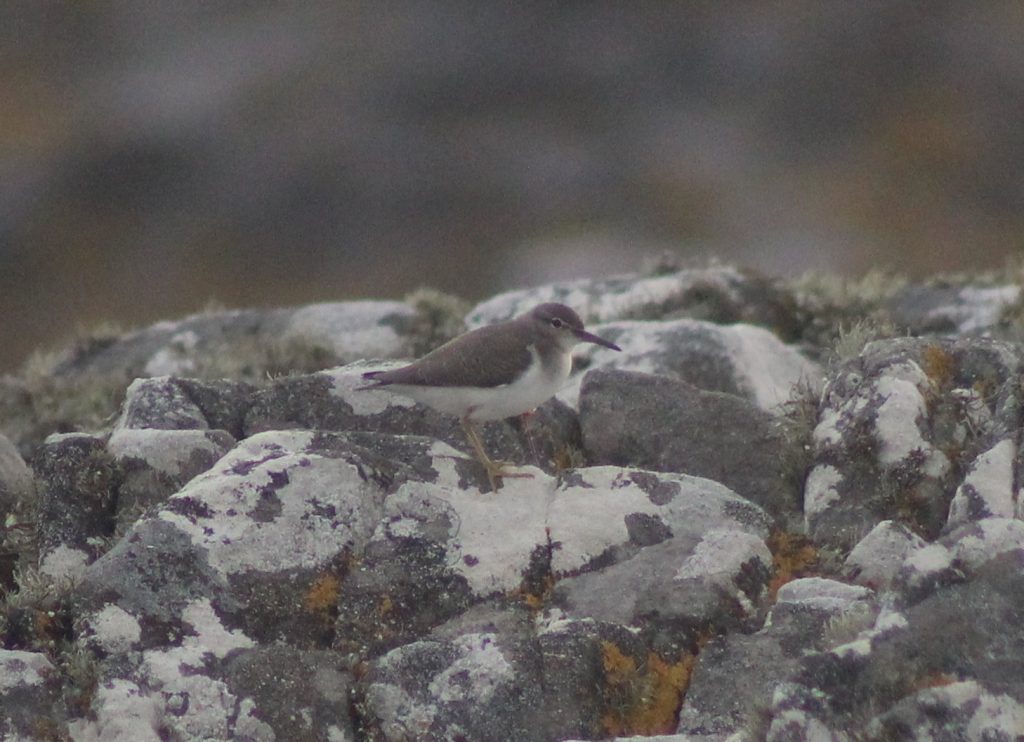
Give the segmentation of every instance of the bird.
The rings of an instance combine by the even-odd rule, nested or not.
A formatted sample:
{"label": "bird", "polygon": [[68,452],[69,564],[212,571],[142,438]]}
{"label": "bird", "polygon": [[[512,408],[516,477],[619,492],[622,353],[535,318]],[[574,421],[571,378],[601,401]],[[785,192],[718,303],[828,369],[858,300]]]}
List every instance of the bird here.
{"label": "bird", "polygon": [[532,476],[508,470],[508,462],[491,460],[475,428],[475,423],[508,418],[530,412],[557,393],[569,377],[572,365],[572,350],[579,343],[592,343],[620,352],[618,345],[585,330],[583,322],[575,311],[562,303],[541,303],[515,318],[475,329],[458,336],[408,365],[396,369],[365,372],[361,377],[371,383],[356,389],[393,391],[441,412],[457,417],[478,461],[485,469],[493,492],[498,490],[502,478]]}

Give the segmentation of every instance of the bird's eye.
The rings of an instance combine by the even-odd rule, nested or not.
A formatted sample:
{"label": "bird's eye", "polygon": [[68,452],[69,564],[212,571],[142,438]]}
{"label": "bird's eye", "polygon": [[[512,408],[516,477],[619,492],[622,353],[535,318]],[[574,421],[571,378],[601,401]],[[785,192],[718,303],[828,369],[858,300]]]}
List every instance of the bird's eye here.
{"label": "bird's eye", "polygon": [[555,328],[561,328],[563,325],[563,321],[559,318],[551,318],[550,324]]}

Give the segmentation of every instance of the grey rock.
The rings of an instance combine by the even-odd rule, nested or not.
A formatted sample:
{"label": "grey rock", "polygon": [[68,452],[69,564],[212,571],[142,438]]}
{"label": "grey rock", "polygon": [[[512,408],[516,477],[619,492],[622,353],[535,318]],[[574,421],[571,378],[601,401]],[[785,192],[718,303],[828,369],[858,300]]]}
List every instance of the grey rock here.
{"label": "grey rock", "polygon": [[714,639],[702,649],[679,718],[678,732],[690,735],[728,735],[752,731],[760,726],[760,716],[771,706],[774,689],[797,672],[807,651],[824,651],[833,640],[829,628],[843,621],[857,626],[870,625],[876,611],[871,595],[868,591],[821,579],[803,579],[783,586],[763,628],[752,634],[733,632]]}
{"label": "grey rock", "polygon": [[999,325],[1004,311],[1018,301],[1021,295],[1021,287],[1016,285],[958,285],[953,283],[929,282],[921,284],[910,284],[897,291],[887,302],[887,310],[898,325],[906,328],[915,335],[933,333],[980,334],[994,329]]}
{"label": "grey rock", "polygon": [[337,653],[325,651],[305,651],[283,646],[268,646],[236,650],[226,657],[223,670],[224,680],[230,693],[254,705],[253,714],[272,729],[277,739],[286,739],[298,742],[350,742],[356,739],[349,707],[353,678],[351,672]]}
{"label": "grey rock", "polygon": [[122,533],[145,511],[164,502],[195,476],[211,468],[235,443],[235,439],[224,430],[175,430],[126,428],[114,431],[107,444],[107,449],[115,461],[122,475],[117,501],[117,530]]}
{"label": "grey rock", "polygon": [[[725,392],[739,396],[770,412],[777,413],[781,405],[791,398],[799,387],[815,393],[820,389],[821,369],[793,347],[785,345],[779,338],[763,328],[747,324],[725,326],[691,319],[665,321],[622,321],[598,325],[592,329],[622,347],[620,353],[595,345],[580,345],[573,356],[576,367],[583,370],[610,368],[656,374],[688,382],[703,390]],[[577,374],[558,396],[571,405],[577,407],[582,374]]]}
{"label": "grey rock", "polygon": [[117,375],[127,379],[160,376],[243,376],[247,373],[288,372],[295,363],[300,371],[309,371],[308,365],[319,360],[321,368],[370,356],[390,358],[408,356],[412,350],[408,331],[415,322],[415,311],[405,303],[364,301],[309,305],[304,307],[273,310],[232,310],[199,314],[179,320],[159,323],[117,339],[81,349],[67,356],[54,370],[57,376],[90,374]]}
{"label": "grey rock", "polygon": [[950,738],[971,738],[978,703],[967,703],[966,714],[956,710],[964,703],[959,691],[915,697],[923,688],[948,686],[961,682],[975,682],[989,694],[1010,698],[1006,707],[1011,716],[1024,700],[1024,626],[1018,609],[1024,597],[1024,551],[1019,550],[988,561],[965,582],[943,586],[899,614],[880,615],[875,629],[864,638],[805,657],[791,684],[777,690],[771,709],[773,733],[768,738],[788,738],[794,727],[804,730],[823,729],[835,734],[862,729],[899,729],[899,725],[925,707],[932,707],[931,715],[947,719]]}
{"label": "grey rock", "polygon": [[[12,515],[15,522],[18,518],[15,513],[26,510],[34,493],[35,485],[33,474],[16,448],[6,436],[0,433],[0,515],[9,526],[8,517]],[[24,511],[19,514],[24,516]]]}
{"label": "grey rock", "polygon": [[876,589],[891,588],[904,562],[914,552],[927,546],[925,541],[905,527],[890,520],[881,522],[857,543],[845,560],[843,567],[843,573],[856,583]]}
{"label": "grey rock", "polygon": [[44,653],[0,649],[0,739],[27,740],[49,737],[59,737],[65,730],[65,718],[61,696],[60,674]]}
{"label": "grey rock", "polygon": [[945,684],[936,687],[923,689],[899,701],[883,714],[871,720],[866,729],[867,736],[876,739],[899,739],[915,741],[978,739],[983,740],[1018,740],[1024,732],[1024,705],[1009,695],[990,692],[978,682],[972,680]]}
{"label": "grey rock", "polygon": [[559,302],[574,307],[586,324],[638,319],[657,320],[685,317],[721,324],[744,322],[765,326],[785,339],[794,339],[797,329],[796,305],[791,295],[774,280],[753,272],[726,266],[712,266],[647,277],[633,274],[600,279],[586,279],[562,282],[499,294],[478,305],[467,316],[467,323],[471,328],[512,318],[543,302]]}
{"label": "grey rock", "polygon": [[136,379],[128,387],[120,417],[114,427],[115,431],[135,429],[189,430],[223,429],[235,437],[241,436],[243,419],[254,389],[250,384],[225,380],[205,380],[162,376]]}
{"label": "grey rock", "polygon": [[692,385],[672,379],[626,371],[598,370],[588,373],[581,388],[580,417],[585,452],[588,462],[679,472],[718,481],[783,520],[797,517],[799,506],[799,493],[794,473],[787,462],[796,458],[774,417],[734,395],[701,391]]}
{"label": "grey rock", "polygon": [[986,340],[901,338],[870,343],[860,356],[839,368],[826,388],[814,437],[814,465],[805,483],[804,510],[810,535],[821,542],[844,550],[850,548],[881,520],[897,519],[928,538],[935,538],[946,523],[953,494],[962,477],[965,465],[1019,426],[1020,404],[1017,380],[1022,358],[1018,346]]}
{"label": "grey rock", "polygon": [[[372,663],[360,684],[358,708],[369,739],[420,739],[424,740],[475,739],[557,740],[577,736],[588,739],[604,737],[618,725],[625,725],[628,714],[653,704],[643,693],[667,695],[677,703],[682,689],[660,680],[650,665],[671,666],[651,654],[642,641],[622,627],[594,622],[557,621],[537,628],[527,611],[482,605],[438,628],[428,638],[392,650]],[[671,719],[674,709],[669,703],[666,716]]]}
{"label": "grey rock", "polygon": [[40,483],[35,518],[40,550],[40,569],[55,578],[78,577],[85,566],[95,558],[107,538],[113,534],[116,496],[122,475],[113,458],[106,450],[104,438],[86,434],[51,435],[34,457],[33,466]]}

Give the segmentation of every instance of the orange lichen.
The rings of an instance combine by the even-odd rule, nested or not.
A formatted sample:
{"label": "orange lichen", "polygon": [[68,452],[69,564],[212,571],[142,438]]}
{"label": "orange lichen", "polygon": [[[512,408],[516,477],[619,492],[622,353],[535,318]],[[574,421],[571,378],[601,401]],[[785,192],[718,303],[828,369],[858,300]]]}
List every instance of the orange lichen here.
{"label": "orange lichen", "polygon": [[803,535],[778,530],[771,533],[766,543],[773,556],[773,576],[768,585],[768,602],[774,602],[778,590],[789,581],[811,574],[818,561],[818,552],[813,543]]}
{"label": "orange lichen", "polygon": [[337,575],[332,573],[324,573],[316,578],[306,593],[304,600],[304,607],[309,613],[330,614],[336,607],[340,593],[341,581]]}
{"label": "orange lichen", "polygon": [[956,370],[956,359],[948,350],[937,344],[927,345],[922,351],[921,358],[921,368],[938,390],[947,390],[952,388]]}
{"label": "orange lichen", "polygon": [[640,664],[611,641],[602,641],[601,646],[605,685],[605,711],[601,717],[602,727],[610,736],[667,734],[675,730],[679,710],[696,661],[696,655],[684,654],[678,662],[670,663],[652,651]]}

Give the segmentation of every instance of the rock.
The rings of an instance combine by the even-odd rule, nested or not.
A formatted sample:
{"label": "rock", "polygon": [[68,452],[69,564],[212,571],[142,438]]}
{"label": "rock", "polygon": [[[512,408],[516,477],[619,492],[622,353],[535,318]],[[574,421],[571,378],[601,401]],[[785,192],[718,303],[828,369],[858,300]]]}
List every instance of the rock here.
{"label": "rock", "polygon": [[796,458],[774,417],[734,395],[701,391],[689,384],[662,377],[624,371],[600,370],[589,372],[581,388],[580,417],[585,452],[588,462],[678,472],[718,481],[780,519],[792,519],[798,516],[799,494],[789,462]]}
{"label": "rock", "polygon": [[122,477],[117,498],[117,530],[122,533],[145,511],[164,502],[194,477],[212,467],[235,443],[235,439],[224,430],[121,429],[114,432],[107,443],[107,450],[114,459]]}
{"label": "rock", "polygon": [[777,282],[753,272],[726,266],[712,266],[647,277],[632,274],[596,280],[586,279],[556,283],[500,294],[478,305],[467,315],[466,324],[472,328],[512,318],[543,302],[560,302],[573,307],[586,324],[614,322],[620,320],[655,320],[684,317],[722,324],[745,322],[761,325],[788,339],[794,339],[797,321],[795,300]]}
{"label": "rock", "polygon": [[33,474],[16,449],[6,436],[0,434],[0,513],[6,514],[15,510],[18,502],[29,496],[34,487]]}
{"label": "rock", "polygon": [[[898,519],[926,537],[935,538],[946,523],[951,501],[965,465],[1005,436],[1004,430],[1019,428],[1021,405],[1016,385],[1022,358],[1018,347],[993,341],[904,338],[870,343],[859,357],[843,365],[828,382],[814,435],[814,465],[805,484],[804,509],[809,534],[820,542],[847,550],[883,519]],[[983,461],[978,463],[986,473],[994,469]]]}
{"label": "rock", "polygon": [[411,356],[411,340],[405,330],[415,323],[415,311],[403,302],[365,301],[307,305],[303,307],[273,310],[232,310],[197,314],[181,320],[162,322],[104,343],[94,345],[67,356],[54,370],[57,376],[94,374],[120,376],[125,379],[162,376],[260,376],[266,372],[308,371],[367,357],[397,358]]}
{"label": "rock", "polygon": [[829,627],[843,625],[858,627],[870,626],[876,612],[870,591],[827,580],[808,578],[787,583],[779,590],[778,599],[762,629],[752,634],[737,632],[713,639],[702,649],[679,717],[678,732],[690,735],[729,735],[751,730],[755,725],[757,713],[770,705],[775,688],[797,672],[806,653],[811,650],[824,651],[834,639]]}
{"label": "rock", "polygon": [[116,494],[121,482],[121,473],[112,457],[106,450],[104,438],[85,434],[51,435],[34,458],[33,465],[40,483],[35,516],[40,553],[40,570],[55,579],[79,577],[84,569],[104,547],[104,540],[114,533]]}
{"label": "rock", "polygon": [[[597,467],[568,472],[558,482],[536,471],[533,478],[509,480],[498,495],[486,495],[455,488],[442,479],[433,484],[410,480],[386,499],[382,523],[367,546],[362,561],[346,583],[337,632],[347,650],[376,653],[416,637],[474,603],[495,596],[523,595],[527,601],[541,601],[554,584],[556,602],[578,615],[644,626],[643,615],[665,610],[660,578],[679,573],[680,584],[702,583],[711,596],[705,614],[694,609],[693,626],[705,625],[723,603],[732,611],[742,589],[750,594],[742,600],[756,602],[771,560],[763,543],[769,521],[763,512],[714,482],[685,476]],[[699,566],[704,555],[717,548],[720,572]],[[589,589],[572,589],[573,578],[580,578]],[[662,543],[678,560],[665,562]],[[727,582],[733,598],[724,599],[719,595]],[[718,542],[715,528],[729,538]]]}
{"label": "rock", "polygon": [[926,547],[927,543],[905,527],[890,520],[881,522],[855,546],[845,560],[843,570],[844,574],[857,583],[875,589],[890,588],[904,562],[913,552]]}
{"label": "rock", "polygon": [[927,282],[929,283],[908,285],[899,290],[887,301],[887,308],[894,321],[914,334],[981,334],[998,326],[1006,309],[1018,302],[1021,296],[1021,287],[1016,285],[959,285],[949,282]]}
{"label": "rock", "polygon": [[886,712],[871,720],[866,729],[867,734],[877,739],[929,740],[947,738],[976,739],[1017,739],[1024,729],[1024,705],[1009,695],[990,692],[976,681],[950,682],[941,686],[923,689],[906,698],[902,699]]}
{"label": "rock", "polygon": [[[669,321],[621,321],[595,326],[594,331],[620,345],[623,351],[617,352],[594,345],[581,345],[575,350],[576,367],[592,370],[608,368],[661,375],[688,382],[703,390],[725,392],[741,397],[774,414],[801,387],[815,394],[819,391],[822,372],[819,366],[763,328],[747,324],[724,326],[696,320],[681,319]],[[579,387],[584,374],[577,374],[558,395],[569,405],[578,407]]]}
{"label": "rock", "polygon": [[0,649],[0,738],[14,740],[40,739],[59,736],[64,727],[64,716],[60,688],[59,672],[43,653]]}
{"label": "rock", "polygon": [[349,708],[350,696],[354,680],[350,671],[336,652],[299,650],[281,645],[235,650],[226,657],[224,669],[224,679],[228,691],[253,707],[252,715],[271,729],[276,739],[286,739],[298,742],[339,742],[356,739]]}
{"label": "rock", "polygon": [[182,629],[180,612],[200,598],[214,600],[220,612],[261,642],[287,636],[299,644],[330,630],[339,584],[350,555],[361,551],[381,516],[384,495],[401,468],[341,438],[324,433],[282,432],[256,435],[241,443],[207,472],[193,479],[156,514],[141,520],[116,546],[87,571],[76,591],[83,618],[83,631],[102,647],[105,638],[95,618],[115,608],[125,611],[145,627],[159,625],[158,633],[140,638],[143,648],[166,641]]}
{"label": "rock", "polygon": [[221,429],[235,437],[242,437],[243,421],[255,389],[251,384],[226,380],[206,380],[164,376],[137,379],[128,386],[121,414],[114,427],[115,431],[135,429],[192,430]]}
{"label": "rock", "polygon": [[359,714],[365,719],[368,739],[484,739],[557,740],[580,736],[586,739],[613,737],[633,728],[644,732],[671,731],[686,675],[686,660],[656,655],[626,629],[597,622],[556,621],[536,629],[528,613],[483,606],[438,628],[426,638],[392,650],[372,663],[360,684]]}
{"label": "rock", "polygon": [[[876,716],[866,730],[901,730],[901,724],[927,708],[928,717],[944,719],[943,733],[959,739],[975,738],[970,732],[992,724],[995,729],[1011,722],[1024,699],[1024,625],[1017,610],[1024,595],[1024,551],[1016,551],[990,561],[976,571],[969,582],[940,587],[927,597],[899,613],[882,613],[874,629],[855,641],[833,647],[830,651],[807,655],[792,682],[777,687],[769,713],[773,719],[768,739],[789,738],[794,734],[837,734]],[[965,702],[964,687],[953,688],[958,683],[978,683],[976,696],[992,708],[992,696],[1007,696],[1001,707],[1007,715],[1000,720],[974,714],[979,704]],[[922,693],[924,689],[950,688],[946,693]]]}

